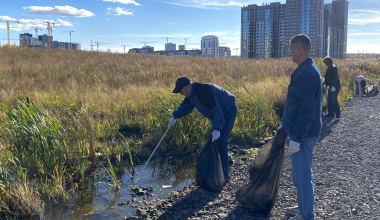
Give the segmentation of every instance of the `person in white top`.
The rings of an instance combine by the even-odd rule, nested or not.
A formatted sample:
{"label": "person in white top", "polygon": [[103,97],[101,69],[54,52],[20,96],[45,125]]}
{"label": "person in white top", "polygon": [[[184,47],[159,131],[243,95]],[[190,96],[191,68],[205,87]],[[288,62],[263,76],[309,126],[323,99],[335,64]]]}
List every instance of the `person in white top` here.
{"label": "person in white top", "polygon": [[365,96],[365,92],[366,82],[373,83],[368,79],[363,76],[364,75],[360,75],[355,78],[356,88],[356,95],[358,95]]}

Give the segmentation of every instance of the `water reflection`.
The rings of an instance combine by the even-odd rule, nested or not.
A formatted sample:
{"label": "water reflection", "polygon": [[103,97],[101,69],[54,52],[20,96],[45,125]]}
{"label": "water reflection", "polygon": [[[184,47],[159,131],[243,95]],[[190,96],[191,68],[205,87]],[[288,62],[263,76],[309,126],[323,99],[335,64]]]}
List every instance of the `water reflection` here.
{"label": "water reflection", "polygon": [[[89,186],[88,188],[77,193],[76,197],[65,203],[58,206],[46,206],[44,215],[45,219],[63,220],[64,219],[76,220],[85,219],[122,219],[123,216],[131,215],[137,208],[142,206],[145,201],[156,198],[162,199],[167,198],[170,192],[174,190],[178,190],[190,184],[194,180],[195,174],[195,157],[185,158],[179,160],[173,157],[169,158],[152,160],[145,169],[145,172],[141,174],[140,178],[137,184],[143,186],[153,186],[153,195],[148,198],[144,196],[133,198],[129,187],[133,183],[129,175],[125,174],[121,176],[121,188],[120,192],[116,192],[113,188],[107,185],[104,180],[94,187]],[[144,164],[134,167],[137,173],[141,172]],[[136,201],[129,204],[122,205],[120,204],[129,202],[133,199]],[[173,185],[168,188],[163,188],[162,185]]]}

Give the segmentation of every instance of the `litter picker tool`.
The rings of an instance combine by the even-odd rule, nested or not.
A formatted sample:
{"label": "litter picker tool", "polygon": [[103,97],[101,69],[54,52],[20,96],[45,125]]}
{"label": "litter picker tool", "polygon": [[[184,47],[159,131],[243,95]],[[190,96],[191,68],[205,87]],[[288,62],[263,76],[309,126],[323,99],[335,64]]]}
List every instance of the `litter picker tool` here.
{"label": "litter picker tool", "polygon": [[143,168],[139,174],[137,179],[135,183],[135,185],[138,181],[142,172],[143,172],[149,162],[151,158],[154,154],[158,147],[162,141],[163,139],[166,135],[170,128],[169,126],[167,129],[160,140],[152,153],[145,164]]}

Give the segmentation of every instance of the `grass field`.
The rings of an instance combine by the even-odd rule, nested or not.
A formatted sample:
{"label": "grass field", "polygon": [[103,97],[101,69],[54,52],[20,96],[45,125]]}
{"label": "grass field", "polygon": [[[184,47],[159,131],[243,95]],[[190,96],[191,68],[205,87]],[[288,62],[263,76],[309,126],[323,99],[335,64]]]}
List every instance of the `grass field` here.
{"label": "grass field", "polygon": [[[114,164],[122,166],[147,156],[165,130],[172,111],[176,109],[182,100],[180,96],[171,93],[177,78],[181,76],[189,76],[192,81],[220,85],[236,95],[239,111],[236,123],[231,135],[231,143],[249,144],[254,140],[267,136],[275,127],[279,125],[291,72],[297,67],[290,59],[245,60],[191,57],[177,57],[129,54],[119,54],[78,51],[21,48],[1,48],[0,53],[0,101],[3,105],[1,113],[2,123],[0,133],[2,140],[1,161],[8,170],[20,182],[27,186],[32,186],[30,193],[37,192],[43,200],[54,198],[61,199],[67,197],[67,189],[63,189],[62,184],[65,179],[72,183],[71,189],[76,189],[84,184],[89,184],[86,180],[96,164],[95,152],[100,152],[109,157]],[[193,113],[178,121],[166,137],[160,149],[161,153],[175,151],[185,154],[193,153],[201,148],[210,131],[210,122],[194,110]],[[360,74],[372,78],[380,78],[380,62],[375,60],[333,60],[338,68],[342,86],[339,98],[342,108],[344,102],[352,97],[355,88],[354,78]],[[321,59],[314,60],[324,77],[325,69]]]}

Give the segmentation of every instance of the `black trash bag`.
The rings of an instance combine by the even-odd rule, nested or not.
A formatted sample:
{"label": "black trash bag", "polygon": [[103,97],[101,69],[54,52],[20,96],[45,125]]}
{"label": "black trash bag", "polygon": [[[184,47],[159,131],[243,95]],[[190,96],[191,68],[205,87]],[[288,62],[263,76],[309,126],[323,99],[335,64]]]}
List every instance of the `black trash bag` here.
{"label": "black trash bag", "polygon": [[282,128],[277,131],[275,138],[262,147],[259,151],[254,161],[249,165],[250,182],[246,185],[239,188],[236,193],[236,200],[246,208],[256,213],[268,214],[274,206],[278,192],[280,176],[281,176],[285,148],[284,150],[285,141],[287,136],[283,128]]}
{"label": "black trash bag", "polygon": [[220,156],[217,146],[217,141],[212,142],[211,136],[206,142],[197,157],[196,162],[197,162],[196,167],[196,184],[201,187],[210,190],[217,191],[222,190],[225,184],[225,180],[222,167]]}

